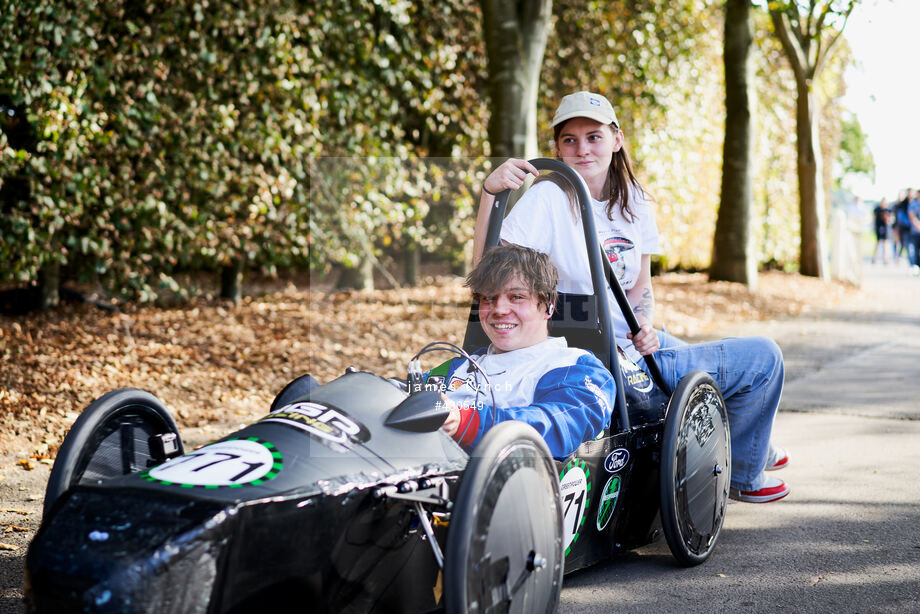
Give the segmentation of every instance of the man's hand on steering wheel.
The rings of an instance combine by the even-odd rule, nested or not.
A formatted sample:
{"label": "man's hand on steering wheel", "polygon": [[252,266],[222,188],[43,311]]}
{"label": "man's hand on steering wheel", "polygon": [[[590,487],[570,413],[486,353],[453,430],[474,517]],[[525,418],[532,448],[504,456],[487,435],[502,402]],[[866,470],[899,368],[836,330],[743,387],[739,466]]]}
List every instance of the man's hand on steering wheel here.
{"label": "man's hand on steering wheel", "polygon": [[441,428],[450,436],[453,437],[457,432],[460,422],[461,417],[459,407],[445,395],[441,392],[441,397],[445,407],[449,410],[449,414]]}

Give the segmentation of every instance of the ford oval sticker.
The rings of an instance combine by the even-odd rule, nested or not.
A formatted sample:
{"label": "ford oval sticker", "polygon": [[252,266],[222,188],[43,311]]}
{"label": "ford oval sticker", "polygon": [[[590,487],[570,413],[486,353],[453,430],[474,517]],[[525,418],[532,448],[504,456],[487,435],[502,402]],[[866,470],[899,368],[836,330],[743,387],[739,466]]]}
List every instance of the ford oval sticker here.
{"label": "ford oval sticker", "polygon": [[623,469],[629,463],[629,451],[624,448],[619,448],[612,451],[606,458],[604,462],[604,466],[607,471],[611,473],[615,473]]}

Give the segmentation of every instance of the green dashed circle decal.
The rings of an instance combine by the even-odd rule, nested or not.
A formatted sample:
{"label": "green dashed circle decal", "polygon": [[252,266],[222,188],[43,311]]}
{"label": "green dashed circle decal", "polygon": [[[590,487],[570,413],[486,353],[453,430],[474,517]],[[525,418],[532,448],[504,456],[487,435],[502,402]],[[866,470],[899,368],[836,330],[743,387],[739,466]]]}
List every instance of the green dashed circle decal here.
{"label": "green dashed circle decal", "polygon": [[560,491],[563,516],[563,524],[565,556],[569,555],[572,547],[577,541],[584,524],[587,510],[589,506],[591,485],[589,480],[590,472],[586,462],[577,458],[567,463],[560,475]]}
{"label": "green dashed circle decal", "polygon": [[273,443],[254,437],[232,438],[208,445],[143,472],[142,477],[147,481],[168,486],[177,486],[183,488],[201,488],[205,489],[234,488],[261,484],[270,480],[277,476],[283,468],[282,455]]}

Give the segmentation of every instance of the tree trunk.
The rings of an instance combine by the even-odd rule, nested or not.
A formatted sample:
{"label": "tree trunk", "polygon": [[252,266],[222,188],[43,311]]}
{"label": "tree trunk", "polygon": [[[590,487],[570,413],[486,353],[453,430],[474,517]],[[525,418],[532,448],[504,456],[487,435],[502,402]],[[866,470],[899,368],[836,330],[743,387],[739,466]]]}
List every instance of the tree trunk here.
{"label": "tree trunk", "polygon": [[536,131],[537,97],[540,70],[550,25],[553,0],[480,0],[483,16],[483,29],[488,58],[489,90],[492,111],[489,122],[489,137],[492,157],[536,157],[539,150]]}
{"label": "tree trunk", "polygon": [[405,253],[405,269],[406,285],[413,286],[418,282],[421,260],[421,249],[417,244],[411,243],[408,247]]}
{"label": "tree trunk", "polygon": [[48,310],[57,307],[60,302],[59,296],[60,282],[60,263],[54,261],[43,264],[38,273],[37,302],[36,307],[40,310]]}
{"label": "tree trunk", "polygon": [[336,289],[347,289],[370,290],[374,290],[373,269],[373,261],[369,258],[364,258],[354,267],[350,267],[340,266],[340,275],[336,284]]}
{"label": "tree trunk", "polygon": [[243,275],[244,264],[242,259],[237,258],[221,268],[221,284],[220,297],[238,303],[241,299],[242,295]]}
{"label": "tree trunk", "polygon": [[840,37],[844,27],[858,0],[850,0],[837,6],[832,3],[819,4],[812,2],[807,6],[794,2],[770,2],[769,9],[774,28],[795,76],[797,91],[796,110],[797,160],[800,206],[800,272],[804,275],[828,279],[825,263],[826,233],[825,225],[827,204],[824,192],[823,168],[818,128],[819,108],[813,85]]}
{"label": "tree trunk", "polygon": [[797,81],[797,146],[800,212],[801,243],[800,248],[800,272],[804,275],[827,279],[827,273],[824,258],[826,243],[826,201],[824,193],[822,159],[818,134],[818,113],[816,96],[810,83]]}
{"label": "tree trunk", "polygon": [[461,277],[465,277],[472,271],[471,263],[469,259],[461,257],[456,257],[451,259],[449,270],[452,275]]}
{"label": "tree trunk", "polygon": [[709,279],[744,283],[750,290],[757,290],[757,260],[754,253],[750,226],[752,205],[752,181],[754,92],[751,83],[752,65],[750,53],[753,37],[749,0],[725,0],[724,63],[726,90],[726,118],[720,207],[714,238],[712,258],[709,273]]}

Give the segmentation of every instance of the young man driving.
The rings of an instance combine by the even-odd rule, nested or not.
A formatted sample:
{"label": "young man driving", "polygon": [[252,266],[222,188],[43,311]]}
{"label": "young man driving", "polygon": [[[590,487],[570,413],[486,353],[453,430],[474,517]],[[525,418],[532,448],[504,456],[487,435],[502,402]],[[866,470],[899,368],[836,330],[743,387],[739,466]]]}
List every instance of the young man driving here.
{"label": "young man driving", "polygon": [[609,423],[612,412],[615,384],[611,374],[595,356],[588,351],[568,347],[564,337],[549,337],[549,321],[555,305],[558,273],[546,255],[517,245],[505,245],[489,250],[465,281],[479,303],[479,321],[492,345],[473,354],[473,359],[487,372],[489,383],[465,358],[454,359],[431,371],[428,377],[444,384],[449,416],[442,428],[465,448],[474,447],[486,431],[497,422],[516,420],[530,424],[544,438],[554,458],[565,460],[583,441],[595,438]]}

